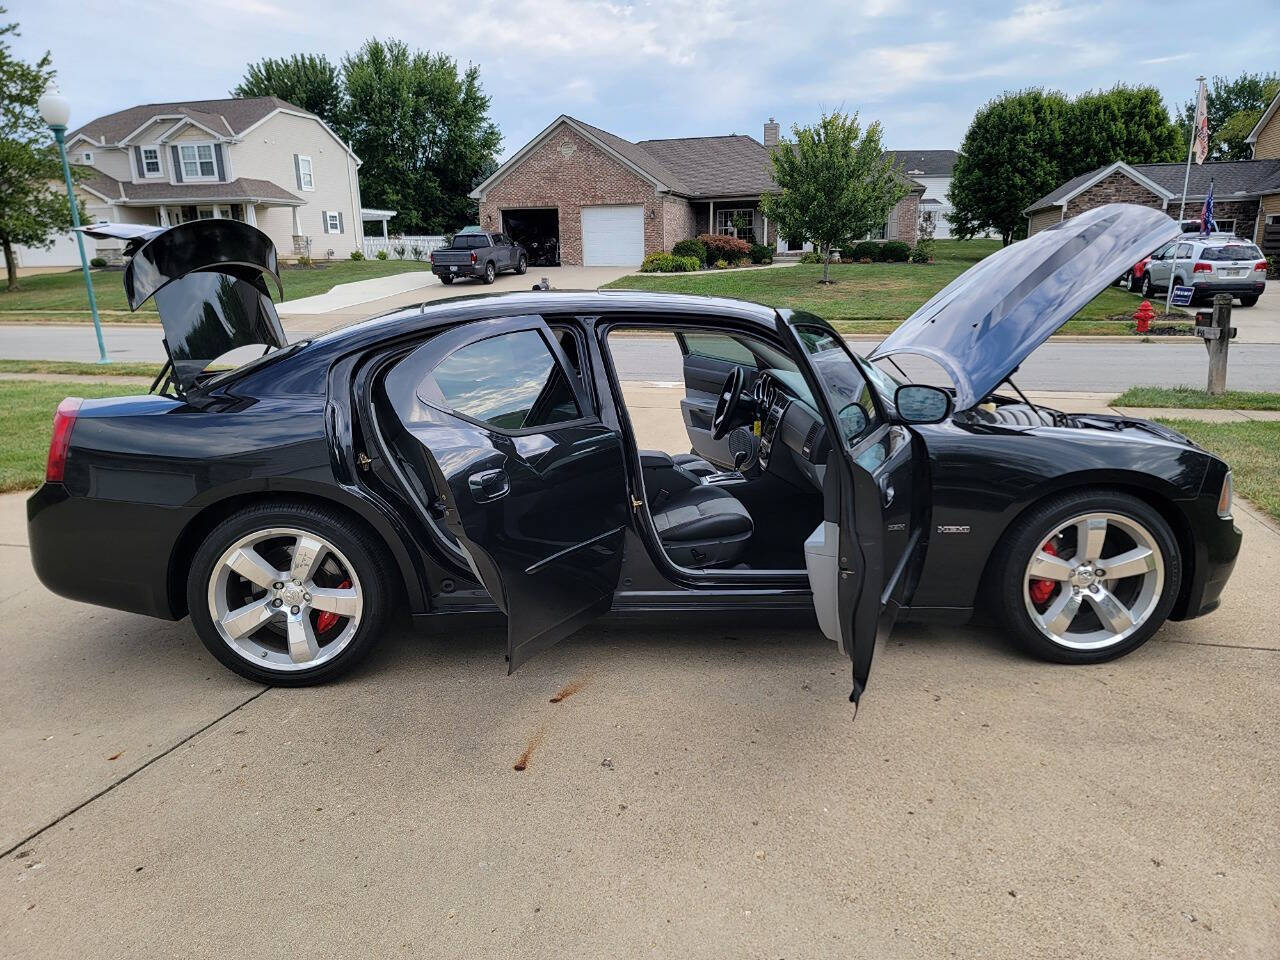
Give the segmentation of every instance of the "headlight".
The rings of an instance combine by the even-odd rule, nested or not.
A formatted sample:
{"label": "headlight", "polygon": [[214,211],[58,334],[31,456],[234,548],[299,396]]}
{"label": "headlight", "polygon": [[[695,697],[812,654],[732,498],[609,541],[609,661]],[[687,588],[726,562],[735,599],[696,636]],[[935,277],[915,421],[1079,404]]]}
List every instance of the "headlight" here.
{"label": "headlight", "polygon": [[1231,515],[1231,508],[1233,496],[1233,479],[1231,471],[1229,469],[1225,475],[1223,481],[1217,508],[1217,513],[1220,518],[1229,518]]}

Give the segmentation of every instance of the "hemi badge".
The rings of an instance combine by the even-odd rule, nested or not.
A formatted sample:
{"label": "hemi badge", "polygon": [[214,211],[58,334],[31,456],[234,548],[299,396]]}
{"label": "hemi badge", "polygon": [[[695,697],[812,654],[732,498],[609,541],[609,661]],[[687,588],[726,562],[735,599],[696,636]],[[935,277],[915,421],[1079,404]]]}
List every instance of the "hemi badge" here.
{"label": "hemi badge", "polygon": [[970,525],[957,525],[941,524],[936,527],[939,534],[970,534]]}

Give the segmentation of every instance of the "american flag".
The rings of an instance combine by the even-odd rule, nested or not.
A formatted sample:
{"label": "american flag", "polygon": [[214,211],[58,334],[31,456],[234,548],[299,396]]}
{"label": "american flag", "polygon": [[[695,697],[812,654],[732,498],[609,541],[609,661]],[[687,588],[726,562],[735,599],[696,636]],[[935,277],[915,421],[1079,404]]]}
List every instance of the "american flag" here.
{"label": "american flag", "polygon": [[1216,229],[1216,224],[1213,217],[1213,182],[1211,178],[1209,188],[1202,209],[1200,220],[1201,235],[1207,236]]}
{"label": "american flag", "polygon": [[1209,149],[1209,137],[1205,83],[1201,80],[1199,89],[1195,116],[1194,131],[1194,156],[1197,164],[1203,164],[1208,155]]}

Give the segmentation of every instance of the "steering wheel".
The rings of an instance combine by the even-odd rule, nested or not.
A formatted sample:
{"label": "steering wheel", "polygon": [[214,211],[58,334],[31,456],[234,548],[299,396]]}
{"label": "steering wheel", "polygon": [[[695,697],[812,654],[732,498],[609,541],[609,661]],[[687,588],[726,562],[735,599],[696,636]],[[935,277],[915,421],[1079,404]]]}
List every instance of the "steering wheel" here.
{"label": "steering wheel", "polygon": [[733,422],[733,419],[739,405],[742,389],[745,379],[744,369],[740,366],[734,366],[728,376],[720,392],[712,421],[712,437],[716,440],[723,439]]}

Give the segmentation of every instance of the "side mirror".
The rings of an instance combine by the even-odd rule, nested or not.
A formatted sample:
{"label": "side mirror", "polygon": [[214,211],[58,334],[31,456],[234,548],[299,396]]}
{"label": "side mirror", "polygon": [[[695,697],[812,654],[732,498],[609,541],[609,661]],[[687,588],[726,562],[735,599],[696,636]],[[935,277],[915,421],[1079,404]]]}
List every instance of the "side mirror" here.
{"label": "side mirror", "polygon": [[907,424],[929,424],[942,422],[950,416],[953,406],[953,399],[950,393],[938,387],[921,384],[908,384],[899,387],[895,393],[894,403],[900,419]]}

